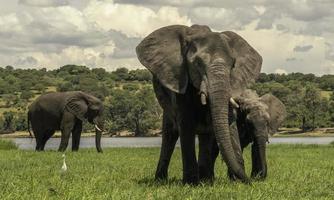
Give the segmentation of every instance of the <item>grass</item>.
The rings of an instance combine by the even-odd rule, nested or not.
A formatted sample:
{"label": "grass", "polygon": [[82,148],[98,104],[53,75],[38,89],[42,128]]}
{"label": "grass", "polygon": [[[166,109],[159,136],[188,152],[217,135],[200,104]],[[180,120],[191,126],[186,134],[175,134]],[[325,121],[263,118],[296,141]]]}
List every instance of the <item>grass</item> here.
{"label": "grass", "polygon": [[14,142],[10,140],[0,140],[0,150],[9,150],[16,149],[18,148]]}
{"label": "grass", "polygon": [[[330,145],[269,145],[268,156],[269,176],[264,182],[255,182],[251,185],[229,182],[226,176],[226,167],[219,161],[216,165],[216,174],[217,178],[214,185],[205,184],[195,187],[181,184],[181,173],[180,148],[176,149],[171,162],[169,182],[157,183],[153,179],[156,163],[159,153],[159,148],[117,148],[105,149],[103,154],[96,153],[95,149],[82,149],[77,153],[66,152],[67,172],[61,173],[62,160],[61,153],[52,151],[40,152],[16,150],[0,150],[0,199],[334,199],[334,147]],[[248,173],[250,170],[249,157],[250,151],[248,147],[245,152],[246,166]]]}

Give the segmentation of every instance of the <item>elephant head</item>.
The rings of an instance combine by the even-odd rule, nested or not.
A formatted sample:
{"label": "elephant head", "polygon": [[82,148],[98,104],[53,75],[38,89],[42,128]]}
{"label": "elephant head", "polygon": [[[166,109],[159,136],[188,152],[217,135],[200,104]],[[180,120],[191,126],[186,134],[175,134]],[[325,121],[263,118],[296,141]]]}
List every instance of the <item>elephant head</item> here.
{"label": "elephant head", "polygon": [[71,92],[71,94],[67,101],[65,105],[65,109],[72,113],[74,115],[83,122],[87,118],[88,122],[95,125],[95,129],[96,135],[95,139],[96,147],[98,152],[102,152],[101,143],[101,139],[104,125],[103,114],[104,106],[103,108],[103,103],[97,98],[93,96],[86,94],[82,92]]}
{"label": "elephant head", "polygon": [[212,117],[213,128],[221,154],[230,169],[242,180],[246,180],[247,177],[243,169],[237,161],[232,145],[230,135],[228,119],[228,110],[230,98],[237,94],[245,88],[257,78],[260,72],[262,61],[261,56],[241,37],[235,33],[231,32],[223,32],[221,33],[213,32],[206,26],[194,25],[190,27],[179,25],[173,25],[158,29],[146,37],[136,48],[137,55],[141,63],[150,70],[153,75],[167,88],[179,94],[185,94],[189,83],[199,90],[199,92],[202,104],[206,104],[208,98]]}
{"label": "elephant head", "polygon": [[266,94],[260,97],[255,93],[257,92],[251,90],[247,90],[240,95],[241,96],[235,98],[237,105],[237,121],[239,132],[241,138],[242,146],[246,146],[249,142],[253,141],[252,150],[252,163],[253,167],[252,172],[252,177],[265,178],[267,174],[266,153],[266,143],[268,140],[269,135],[271,135],[275,133],[284,120],[286,116],[286,110],[284,105],[279,99],[274,96],[270,94]]}

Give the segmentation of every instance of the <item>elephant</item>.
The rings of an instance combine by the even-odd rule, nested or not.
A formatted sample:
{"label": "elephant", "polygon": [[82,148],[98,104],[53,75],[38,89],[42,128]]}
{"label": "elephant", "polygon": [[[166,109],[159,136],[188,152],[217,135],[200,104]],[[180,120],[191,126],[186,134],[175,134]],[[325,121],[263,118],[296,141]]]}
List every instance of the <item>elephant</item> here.
{"label": "elephant", "polygon": [[240,181],[247,183],[249,179],[246,174],[242,162],[238,160],[231,138],[231,134],[237,134],[229,132],[229,124],[231,120],[229,114],[231,97],[238,94],[256,80],[260,73],[262,62],[262,56],[239,35],[231,31],[219,32],[213,32],[208,26],[200,25],[185,26],[181,25],[171,25],[155,30],[141,41],[136,48],[137,56],[141,64],[147,68],[153,75],[152,81],[154,90],[159,103],[163,110],[162,141],[159,160],[155,176],[156,179],[166,179],[168,175],[168,166],[176,141],[180,136],[183,170],[183,183],[196,185],[200,181],[210,179],[209,171],[212,160],[204,160],[200,158],[210,158],[210,156],[199,156],[198,163],[195,154],[195,133],[199,133],[199,155],[211,155],[211,144],[212,138],[216,138],[219,150],[226,164]]}
{"label": "elephant", "polygon": [[[275,133],[286,117],[286,110],[284,105],[278,98],[271,94],[266,94],[260,97],[259,97],[255,91],[251,90],[246,90],[239,96],[234,98],[235,102],[233,107],[234,107],[235,122],[231,124],[230,129],[238,132],[238,138],[235,138],[235,142],[240,144],[241,151],[251,143],[252,143],[251,150],[252,166],[251,177],[261,180],[265,179],[267,175],[266,148],[266,142],[268,142],[268,137]],[[214,174],[214,163],[219,153],[219,150],[216,142],[213,142],[212,151],[212,159],[213,163],[210,173]],[[236,180],[236,178],[230,170],[228,170],[228,175],[231,180]]]}
{"label": "elephant", "polygon": [[94,124],[95,126],[96,137],[95,138],[96,148],[98,152],[102,152],[101,143],[102,131],[104,126],[103,113],[104,108],[102,101],[95,97],[81,91],[70,91],[68,92],[54,92],[45,94],[38,97],[28,108],[28,130],[31,136],[30,128],[29,126],[31,122],[31,127],[36,140],[36,151],[43,151],[47,140],[55,133],[56,129],[61,131],[61,142],[58,151],[65,151],[67,147],[71,133],[72,133],[72,151],[77,151],[79,148],[80,139],[82,130],[82,123],[87,119],[89,123]]}

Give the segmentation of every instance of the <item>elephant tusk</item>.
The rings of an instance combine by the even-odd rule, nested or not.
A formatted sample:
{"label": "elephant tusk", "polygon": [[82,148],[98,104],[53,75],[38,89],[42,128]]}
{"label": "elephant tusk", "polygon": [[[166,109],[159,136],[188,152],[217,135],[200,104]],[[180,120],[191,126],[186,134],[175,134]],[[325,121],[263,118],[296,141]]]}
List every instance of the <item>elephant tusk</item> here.
{"label": "elephant tusk", "polygon": [[207,98],[205,94],[205,93],[202,92],[201,95],[201,101],[202,105],[206,105],[207,103],[206,98]]}
{"label": "elephant tusk", "polygon": [[102,128],[101,130],[95,123],[95,127],[98,131],[102,132]]}
{"label": "elephant tusk", "polygon": [[230,99],[230,103],[231,103],[233,107],[238,108],[239,108],[239,106],[237,102],[231,97]]}

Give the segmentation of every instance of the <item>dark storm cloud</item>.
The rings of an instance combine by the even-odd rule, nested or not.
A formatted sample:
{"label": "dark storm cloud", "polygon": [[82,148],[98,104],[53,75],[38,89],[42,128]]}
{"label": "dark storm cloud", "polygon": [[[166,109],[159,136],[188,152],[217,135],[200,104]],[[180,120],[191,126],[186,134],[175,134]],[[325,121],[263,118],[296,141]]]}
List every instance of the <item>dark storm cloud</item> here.
{"label": "dark storm cloud", "polygon": [[311,45],[306,45],[304,46],[298,46],[294,47],[293,51],[298,52],[306,52],[312,49],[314,47]]}

